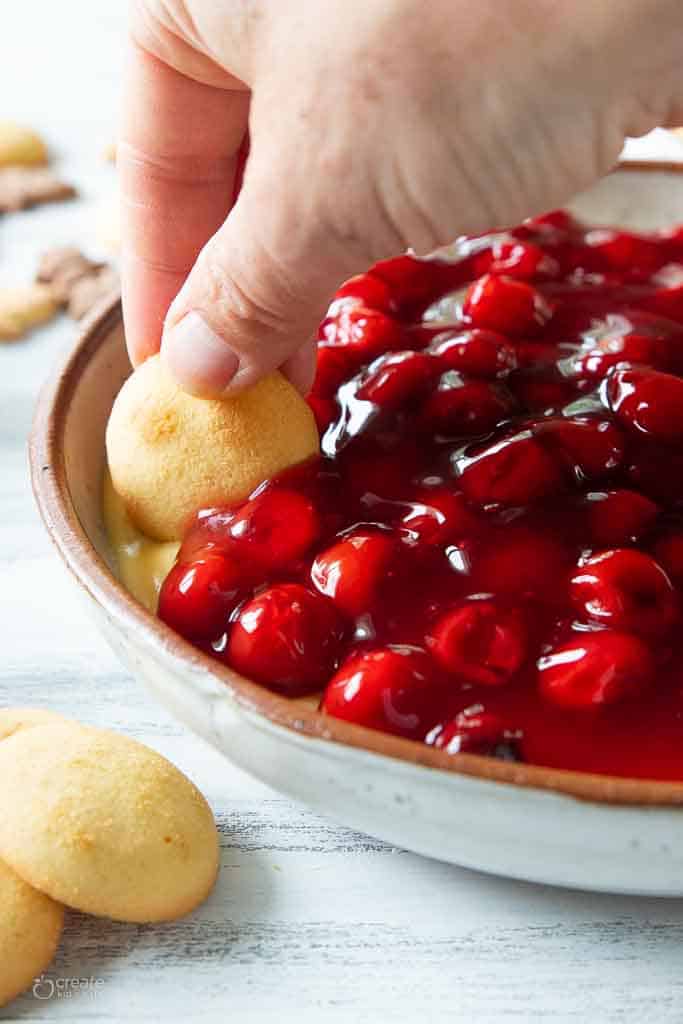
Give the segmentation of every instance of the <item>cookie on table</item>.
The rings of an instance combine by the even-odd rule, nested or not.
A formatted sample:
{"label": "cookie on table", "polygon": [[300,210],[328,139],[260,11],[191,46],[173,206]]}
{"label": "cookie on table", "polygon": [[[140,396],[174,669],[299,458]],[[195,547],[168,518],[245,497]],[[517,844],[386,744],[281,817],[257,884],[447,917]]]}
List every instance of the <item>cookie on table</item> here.
{"label": "cookie on table", "polygon": [[56,723],[23,730],[0,743],[0,856],[27,882],[59,902],[93,915],[133,922],[150,922],[174,919],[191,911],[207,897],[217,877],[219,857],[217,831],[208,803],[189,779],[158,753],[132,739],[110,731],[66,723]]}
{"label": "cookie on table", "polygon": [[180,540],[187,522],[200,508],[242,502],[260,482],[319,452],[319,436],[310,407],[290,383],[277,371],[261,380],[251,388],[227,399],[203,400],[181,391],[158,355],[141,365],[124,385],[113,406],[106,436],[108,461],[114,488],[123,500],[131,519],[150,538],[162,541]]}
{"label": "cookie on table", "polygon": [[0,741],[24,729],[42,725],[57,723],[66,724],[71,724],[76,727],[80,727],[78,723],[47,709],[18,707],[0,707]]}
{"label": "cookie on table", "polygon": [[39,135],[27,127],[13,122],[0,120],[0,167],[9,166],[34,166],[47,164],[48,159],[47,147]]}
{"label": "cookie on table", "polygon": [[49,287],[41,284],[8,288],[0,288],[0,341],[16,341],[33,327],[53,319],[60,305]]}
{"label": "cookie on table", "polygon": [[0,860],[0,1006],[5,1005],[30,986],[36,976],[45,970],[54,957],[63,926],[64,907],[29,885],[6,864]]}

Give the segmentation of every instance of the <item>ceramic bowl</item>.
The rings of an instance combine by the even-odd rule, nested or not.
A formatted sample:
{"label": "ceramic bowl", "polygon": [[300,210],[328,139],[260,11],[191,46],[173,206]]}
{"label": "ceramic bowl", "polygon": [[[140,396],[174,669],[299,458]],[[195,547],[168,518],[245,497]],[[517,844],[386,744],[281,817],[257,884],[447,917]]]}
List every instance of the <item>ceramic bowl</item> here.
{"label": "ceramic bowl", "polygon": [[[335,720],[274,694],[200,654],[136,602],[119,583],[101,517],[105,425],[115,396],[129,372],[119,303],[112,303],[89,318],[77,343],[42,394],[37,410],[30,451],[34,491],[47,529],[108,641],[133,673],[182,721],[242,768],[286,794],[347,825],[407,849],[464,866],[524,879],[603,891],[657,894],[683,894],[683,784],[612,778],[504,762],[472,755],[452,756],[421,744]],[[683,174],[674,167],[659,164],[622,167],[572,204],[580,215],[592,221],[645,229],[683,220]]]}

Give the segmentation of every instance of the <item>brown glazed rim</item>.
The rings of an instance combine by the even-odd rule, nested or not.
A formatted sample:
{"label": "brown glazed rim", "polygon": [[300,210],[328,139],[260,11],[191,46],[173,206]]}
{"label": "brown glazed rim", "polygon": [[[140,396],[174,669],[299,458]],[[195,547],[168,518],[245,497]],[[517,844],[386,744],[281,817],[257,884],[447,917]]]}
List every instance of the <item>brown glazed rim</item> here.
{"label": "brown glazed rim", "polygon": [[[593,802],[628,805],[683,805],[683,782],[666,782],[606,776],[508,762],[470,754],[452,755],[419,742],[396,737],[332,718],[273,693],[202,654],[145,609],[121,586],[87,538],[74,509],[66,482],[63,442],[66,414],[84,368],[106,336],[121,320],[120,300],[116,296],[93,313],[84,325],[72,350],[43,389],[37,405],[29,447],[33,490],[48,533],[77,582],[124,631],[134,631],[144,637],[148,646],[174,662],[175,670],[203,670],[222,682],[236,702],[272,722],[302,735],[357,748],[420,766],[506,784],[545,790]],[[620,165],[619,170],[683,172],[683,164],[635,161]]]}

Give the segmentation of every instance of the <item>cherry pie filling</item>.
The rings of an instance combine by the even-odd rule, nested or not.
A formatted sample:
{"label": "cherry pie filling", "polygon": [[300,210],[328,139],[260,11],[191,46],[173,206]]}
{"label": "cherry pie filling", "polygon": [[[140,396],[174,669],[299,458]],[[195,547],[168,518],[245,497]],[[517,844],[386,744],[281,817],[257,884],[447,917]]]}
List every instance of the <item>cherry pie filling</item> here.
{"label": "cherry pie filling", "polygon": [[421,260],[408,255],[380,263],[340,287],[318,332],[318,374],[309,400],[321,432],[321,457],[264,483],[239,507],[199,510],[160,594],[159,615],[188,640],[245,676],[291,698],[322,693],[320,708],[325,714],[457,753],[477,753],[561,768],[657,779],[683,778],[683,228],[647,235],[584,226],[560,210],[507,231],[458,241],[444,257]]}

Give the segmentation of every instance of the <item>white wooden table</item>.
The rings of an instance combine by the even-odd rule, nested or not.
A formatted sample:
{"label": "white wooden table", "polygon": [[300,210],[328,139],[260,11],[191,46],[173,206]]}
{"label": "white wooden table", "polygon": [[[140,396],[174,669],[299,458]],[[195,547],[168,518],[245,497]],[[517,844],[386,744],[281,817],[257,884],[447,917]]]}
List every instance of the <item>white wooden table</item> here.
{"label": "white wooden table", "polygon": [[[480,1024],[503,1021],[608,1022],[679,1022],[683,1020],[683,902],[595,896],[505,881],[425,860],[340,828],[282,798],[229,765],[154,704],[115,660],[84,614],[40,526],[30,493],[24,449],[35,395],[49,367],[74,335],[73,325],[63,318],[24,343],[0,348],[0,703],[44,706],[127,732],[165,753],[197,782],[212,803],[222,834],[222,868],[218,886],[206,905],[188,919],[159,927],[126,926],[70,914],[59,954],[43,985],[0,1013],[2,1020],[221,1022],[245,1017],[251,1022],[421,1022],[435,1019]],[[67,174],[81,186],[84,200],[0,220],[0,284],[23,280],[33,272],[38,251],[57,242],[75,241],[96,252],[97,212],[113,185],[113,170],[102,163],[101,148],[114,136],[124,21],[122,0],[4,1],[0,46],[0,117],[22,118],[46,132]],[[59,994],[56,983],[77,977],[94,981],[67,999]]]}

